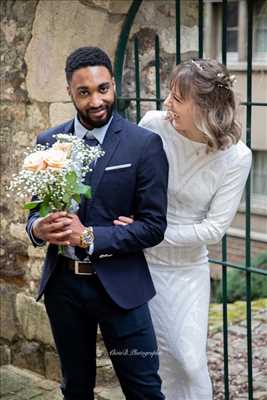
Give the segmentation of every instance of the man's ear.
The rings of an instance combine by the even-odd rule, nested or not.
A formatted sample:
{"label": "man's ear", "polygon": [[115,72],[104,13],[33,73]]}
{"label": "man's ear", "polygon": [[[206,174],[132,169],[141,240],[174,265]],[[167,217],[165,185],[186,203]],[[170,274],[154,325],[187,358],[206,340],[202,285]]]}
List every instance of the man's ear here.
{"label": "man's ear", "polygon": [[112,77],[112,83],[115,93],[116,91],[116,84],[115,79],[116,78]]}
{"label": "man's ear", "polygon": [[71,97],[71,92],[69,84],[66,88],[69,96]]}

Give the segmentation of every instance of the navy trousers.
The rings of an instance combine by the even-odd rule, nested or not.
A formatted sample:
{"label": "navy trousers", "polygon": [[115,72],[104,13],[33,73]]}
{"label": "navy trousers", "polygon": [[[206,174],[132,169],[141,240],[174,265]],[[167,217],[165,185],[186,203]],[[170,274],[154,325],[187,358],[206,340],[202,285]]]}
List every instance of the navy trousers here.
{"label": "navy trousers", "polygon": [[125,310],[116,305],[108,295],[96,275],[86,276],[76,275],[65,267],[58,265],[45,290],[45,304],[61,364],[63,379],[61,387],[65,400],[93,400],[96,374],[96,340],[97,328],[99,324],[107,351],[111,359],[125,396],[127,400],[163,400],[164,396],[161,392],[161,380],[158,374],[159,363],[156,340],[147,303],[134,309]]}

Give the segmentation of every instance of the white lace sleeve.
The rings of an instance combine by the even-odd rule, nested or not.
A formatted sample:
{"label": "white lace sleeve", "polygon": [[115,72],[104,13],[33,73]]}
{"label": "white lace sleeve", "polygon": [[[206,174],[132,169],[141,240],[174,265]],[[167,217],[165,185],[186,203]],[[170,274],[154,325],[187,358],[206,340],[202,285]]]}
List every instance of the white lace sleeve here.
{"label": "white lace sleeve", "polygon": [[246,156],[240,162],[238,159],[234,166],[229,168],[221,185],[217,190],[211,201],[209,210],[205,218],[202,222],[197,224],[183,225],[173,224],[168,221],[168,224],[164,239],[157,247],[170,247],[174,246],[178,247],[187,246],[198,246],[202,244],[211,244],[216,243],[221,240],[221,239],[229,227],[233,219],[238,208],[251,165],[251,152],[247,152]]}

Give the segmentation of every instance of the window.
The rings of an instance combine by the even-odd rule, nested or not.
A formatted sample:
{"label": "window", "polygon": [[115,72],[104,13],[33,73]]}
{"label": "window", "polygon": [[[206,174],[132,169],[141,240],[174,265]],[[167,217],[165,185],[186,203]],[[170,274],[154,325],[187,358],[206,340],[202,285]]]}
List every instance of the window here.
{"label": "window", "polygon": [[[246,61],[247,43],[247,2],[244,0],[235,1],[229,0],[227,4],[227,14],[226,18],[227,22],[227,55],[228,63],[232,64]],[[205,29],[204,42],[205,56],[209,58],[221,58],[222,38],[222,15],[223,9],[222,0],[205,0],[205,18],[204,25]],[[253,22],[253,62],[267,62],[267,0],[253,0],[254,11]]]}
{"label": "window", "polygon": [[258,196],[266,196],[266,201],[267,199],[267,151],[253,151],[253,158],[251,175],[252,181],[252,194]]}
{"label": "window", "polygon": [[256,1],[255,4],[255,14],[254,19],[255,31],[254,35],[255,35],[254,41],[255,47],[255,53],[254,51],[255,58],[260,60],[267,59],[267,1],[265,0],[266,1],[260,0],[262,1]]}
{"label": "window", "polygon": [[233,1],[233,2],[228,3],[227,10],[227,49],[228,57],[230,56],[231,58],[236,57],[237,59],[238,55],[238,15],[239,5],[237,1]]}

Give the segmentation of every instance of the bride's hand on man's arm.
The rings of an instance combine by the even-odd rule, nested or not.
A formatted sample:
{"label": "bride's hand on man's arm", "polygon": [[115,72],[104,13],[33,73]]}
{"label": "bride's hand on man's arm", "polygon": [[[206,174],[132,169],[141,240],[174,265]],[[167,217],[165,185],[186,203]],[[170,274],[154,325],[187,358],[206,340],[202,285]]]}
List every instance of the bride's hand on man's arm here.
{"label": "bride's hand on man's arm", "polygon": [[132,215],[129,217],[121,216],[117,217],[119,218],[113,221],[114,225],[118,225],[125,226],[134,222],[133,216]]}

